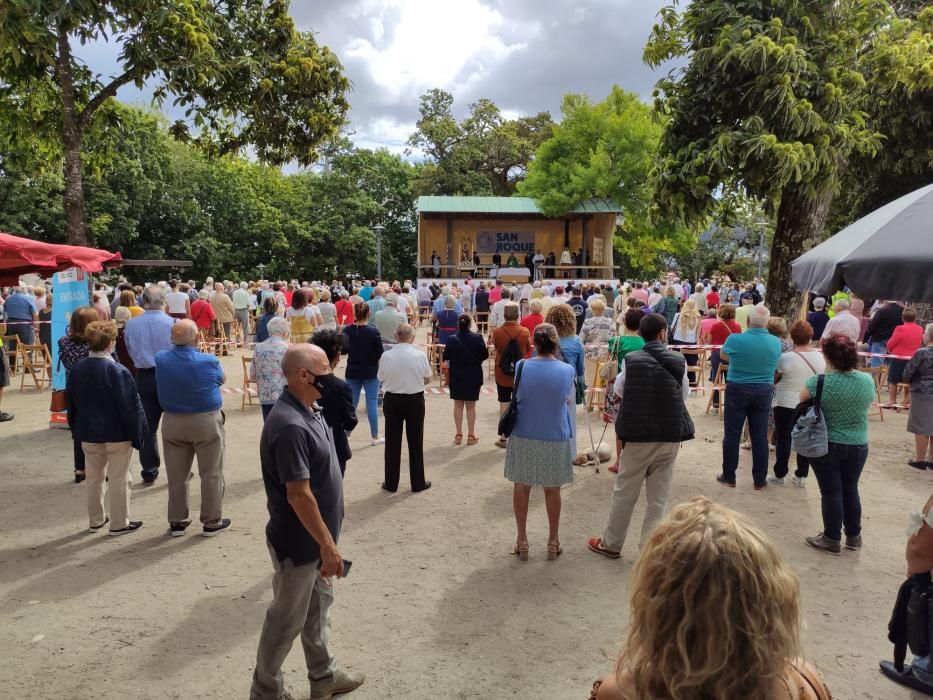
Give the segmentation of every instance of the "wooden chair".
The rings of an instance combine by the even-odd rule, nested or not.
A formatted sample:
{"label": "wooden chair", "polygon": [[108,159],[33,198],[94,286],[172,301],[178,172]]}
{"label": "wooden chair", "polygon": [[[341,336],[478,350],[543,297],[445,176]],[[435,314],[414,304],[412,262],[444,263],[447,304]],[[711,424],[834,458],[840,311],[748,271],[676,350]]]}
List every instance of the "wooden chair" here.
{"label": "wooden chair", "polygon": [[231,346],[235,350],[246,346],[242,336],[242,327],[238,320],[234,318],[231,328],[232,337]]}
{"label": "wooden chair", "polygon": [[19,343],[19,337],[15,335],[3,335],[2,338],[3,345],[2,350],[7,354],[7,358],[9,362],[10,370],[12,374],[16,374],[18,363],[18,352],[17,347]]}
{"label": "wooden chair", "polygon": [[[258,405],[258,390],[252,387],[258,386],[256,382],[250,379],[250,364],[252,361],[252,356],[244,356],[241,357],[243,369],[243,386],[242,384],[243,393],[241,399],[241,411],[245,411],[247,405],[251,406]],[[254,403],[254,397],[257,401]]]}
{"label": "wooden chair", "polygon": [[496,357],[496,353],[495,346],[490,342],[487,347],[488,347],[489,356],[488,357],[488,377],[493,379],[495,375]]}
{"label": "wooden chair", "polygon": [[199,352],[206,353],[211,352],[212,348],[207,331],[201,328],[198,332],[198,348]]}
{"label": "wooden chair", "polygon": [[23,369],[21,380],[20,391],[24,391],[24,386],[28,377],[34,384],[37,391],[41,391],[51,386],[52,364],[51,356],[45,344],[18,344],[17,349]]}
{"label": "wooden chair", "polygon": [[725,394],[727,386],[726,377],[728,366],[721,363],[717,370],[706,407],[706,414],[709,414],[712,408],[713,399],[719,391],[719,415],[722,420],[724,414]]}
{"label": "wooden chair", "polygon": [[882,407],[881,388],[884,383],[887,367],[884,365],[877,367],[860,367],[859,370],[871,376],[875,385],[877,401],[874,405],[878,411],[878,416],[883,423],[884,415]]}
{"label": "wooden chair", "polygon": [[692,366],[688,363],[686,369],[688,379],[692,379],[690,393],[706,393],[705,380],[707,372],[707,351],[700,349],[685,349],[680,351],[685,357],[691,356],[697,358],[697,364]]}

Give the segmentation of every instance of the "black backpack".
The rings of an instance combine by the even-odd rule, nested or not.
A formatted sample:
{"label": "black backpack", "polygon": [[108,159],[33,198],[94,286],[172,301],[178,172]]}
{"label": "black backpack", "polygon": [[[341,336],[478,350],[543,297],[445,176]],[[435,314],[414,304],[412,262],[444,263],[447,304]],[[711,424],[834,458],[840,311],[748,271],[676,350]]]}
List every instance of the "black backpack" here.
{"label": "black backpack", "polygon": [[516,338],[512,337],[501,354],[498,363],[500,369],[506,376],[515,376],[516,365],[523,358],[518,344]]}

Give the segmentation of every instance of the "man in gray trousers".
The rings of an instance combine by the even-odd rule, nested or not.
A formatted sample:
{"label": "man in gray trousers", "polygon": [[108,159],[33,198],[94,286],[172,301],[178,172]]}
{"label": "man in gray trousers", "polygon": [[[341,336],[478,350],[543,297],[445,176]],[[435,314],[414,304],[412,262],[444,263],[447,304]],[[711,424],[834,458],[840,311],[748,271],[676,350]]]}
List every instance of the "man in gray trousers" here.
{"label": "man in gray trousers", "polygon": [[265,421],[260,442],[260,458],[270,520],[266,528],[267,542],[274,569],[273,584],[274,598],[267,612],[260,638],[250,696],[251,700],[277,700],[291,697],[284,689],[281,667],[299,633],[307,665],[312,700],[324,700],[353,691],[364,682],[363,674],[339,670],[327,646],[330,636],[329,608],[333,600],[332,578],[345,575],[344,561],[336,545],[344,513],[342,479],[331,431],[315,402],[336,388],[328,359],[322,348],[306,343],[292,344],[281,363],[288,384]]}

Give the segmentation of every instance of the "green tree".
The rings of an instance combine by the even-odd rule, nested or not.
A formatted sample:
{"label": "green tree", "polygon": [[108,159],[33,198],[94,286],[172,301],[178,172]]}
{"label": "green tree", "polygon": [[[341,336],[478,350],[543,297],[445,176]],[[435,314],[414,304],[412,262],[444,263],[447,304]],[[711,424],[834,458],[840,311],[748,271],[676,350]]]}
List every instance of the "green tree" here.
{"label": "green tree", "polygon": [[453,95],[434,88],[420,97],[420,116],[416,130],[408,140],[409,148],[421,150],[428,159],[416,171],[415,189],[418,194],[510,196],[515,193],[517,184],[524,178],[528,164],[538,146],[550,136],[555,125],[548,112],[507,120],[496,105],[488,99],[481,99],[470,105],[468,115],[459,123],[453,115]]}
{"label": "green tree", "polygon": [[821,238],[828,209],[847,162],[854,153],[876,151],[881,136],[866,123],[867,93],[860,66],[872,48],[871,39],[893,20],[891,7],[881,0],[840,0],[836,2],[801,2],[797,0],[695,0],[682,9],[672,6],[663,9],[643,54],[648,65],[657,66],[669,59],[688,59],[686,66],[657,83],[656,108],[667,119],[654,174],[657,204],[672,213],[694,222],[713,213],[723,200],[744,192],[767,202],[777,215],[769,268],[768,301],[776,314],[793,314],[797,301],[789,263]]}
{"label": "green tree", "polygon": [[[214,153],[231,153],[250,147],[260,160],[278,165],[291,160],[313,165],[317,145],[332,135],[344,121],[348,106],[344,95],[349,86],[336,57],[309,33],[297,32],[288,13],[288,0],[228,0],[220,4],[188,0],[0,0],[0,99],[29,112],[2,119],[3,128],[19,133],[5,140],[19,143],[57,131],[56,144],[41,147],[50,152],[60,143],[64,184],[63,200],[69,242],[88,245],[92,237],[84,211],[82,156],[86,135],[99,113],[106,112],[121,85],[155,85],[155,99],[160,102],[173,95],[175,104],[185,108],[187,120],[172,125],[174,136],[191,138]],[[119,73],[104,81],[91,72],[74,54],[74,44],[109,38],[121,45]]]}
{"label": "green tree", "polygon": [[556,216],[566,213],[586,198],[607,197],[620,204],[624,212],[624,225],[616,232],[615,247],[628,263],[626,269],[655,272],[662,255],[685,252],[696,240],[687,228],[659,217],[652,219],[650,173],[662,131],[651,110],[633,94],[614,86],[606,100],[594,104],[582,95],[565,95],[562,106],[563,117],[552,137],[541,145],[530,165],[527,178],[518,185],[519,193],[536,199],[546,214]]}

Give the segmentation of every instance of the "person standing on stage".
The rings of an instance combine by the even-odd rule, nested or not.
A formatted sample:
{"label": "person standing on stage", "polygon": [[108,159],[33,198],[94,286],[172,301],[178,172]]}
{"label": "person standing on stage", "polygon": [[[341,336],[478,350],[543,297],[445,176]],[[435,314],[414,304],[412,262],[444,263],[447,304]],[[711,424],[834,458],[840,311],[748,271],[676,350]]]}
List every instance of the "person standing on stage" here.
{"label": "person standing on stage", "polygon": [[165,302],[162,291],[156,286],[149,286],[143,293],[143,314],[128,320],[123,334],[127,351],[136,369],[135,379],[138,393],[145,411],[148,431],[139,453],[143,482],[150,486],[158,477],[161,461],[156,434],[158,430],[163,411],[159,400],[155,377],[155,355],[160,351],[172,349],[171,330],[175,321],[164,312]]}
{"label": "person standing on stage", "polygon": [[412,345],[415,335],[414,327],[406,323],[399,326],[396,334],[397,346],[383,354],[379,362],[378,379],[383,383],[384,395],[383,409],[385,417],[385,480],[382,484],[383,490],[397,492],[400,475],[402,433],[404,425],[407,438],[411,487],[413,492],[423,491],[431,487],[431,482],[425,480],[423,453],[423,434],[425,410],[424,387],[431,382],[432,373],[426,354]]}

